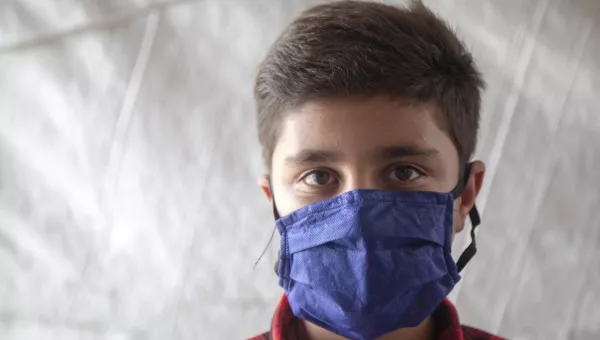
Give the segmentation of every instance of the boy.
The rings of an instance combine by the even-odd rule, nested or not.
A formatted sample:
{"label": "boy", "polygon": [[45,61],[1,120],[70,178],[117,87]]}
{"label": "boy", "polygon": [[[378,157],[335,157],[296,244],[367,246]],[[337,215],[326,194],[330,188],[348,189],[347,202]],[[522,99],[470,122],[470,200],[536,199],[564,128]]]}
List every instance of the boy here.
{"label": "boy", "polygon": [[366,339],[501,339],[481,331],[460,325],[456,310],[446,298],[460,278],[458,273],[475,253],[474,241],[456,264],[451,256],[451,245],[454,234],[463,230],[466,217],[470,216],[474,228],[480,221],[474,205],[484,177],[484,163],[470,160],[476,146],[481,96],[484,83],[469,53],[449,28],[419,1],[403,8],[365,1],[341,1],[314,7],[305,12],[289,26],[274,44],[259,69],[255,89],[259,137],[269,174],[260,178],[260,185],[272,205],[281,239],[280,256],[275,268],[285,292],[273,317],[271,331],[254,338],[279,340]]}

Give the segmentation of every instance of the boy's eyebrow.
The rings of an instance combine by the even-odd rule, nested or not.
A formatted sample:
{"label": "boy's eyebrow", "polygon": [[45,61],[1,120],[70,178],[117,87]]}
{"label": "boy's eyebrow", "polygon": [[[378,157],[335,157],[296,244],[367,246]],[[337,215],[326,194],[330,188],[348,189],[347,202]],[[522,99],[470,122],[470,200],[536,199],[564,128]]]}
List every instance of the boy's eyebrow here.
{"label": "boy's eyebrow", "polygon": [[313,163],[317,163],[332,162],[339,161],[342,157],[342,154],[330,151],[309,149],[303,149],[294,155],[286,157],[284,162],[288,165],[300,165]]}
{"label": "boy's eyebrow", "polygon": [[[286,165],[300,165],[316,163],[328,163],[340,161],[343,157],[342,154],[332,151],[309,149],[304,149],[293,155],[286,157],[284,161]],[[376,159],[389,159],[406,157],[411,156],[418,156],[431,157],[439,154],[438,150],[431,148],[423,148],[416,146],[395,146],[380,149],[375,156]]]}
{"label": "boy's eyebrow", "polygon": [[391,147],[382,148],[377,155],[379,159],[385,159],[398,158],[410,156],[421,156],[432,157],[437,155],[440,153],[437,149],[431,148],[424,148],[416,146],[395,146]]}

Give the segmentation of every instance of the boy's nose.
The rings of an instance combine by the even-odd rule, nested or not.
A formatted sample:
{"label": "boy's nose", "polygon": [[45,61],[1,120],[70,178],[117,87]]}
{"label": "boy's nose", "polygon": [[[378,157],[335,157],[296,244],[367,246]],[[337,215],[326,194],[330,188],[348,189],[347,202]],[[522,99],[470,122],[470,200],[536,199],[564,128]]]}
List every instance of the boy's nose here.
{"label": "boy's nose", "polygon": [[359,189],[372,189],[383,190],[387,189],[383,180],[372,174],[366,173],[355,173],[347,177],[348,179],[343,188],[345,193],[346,192]]}

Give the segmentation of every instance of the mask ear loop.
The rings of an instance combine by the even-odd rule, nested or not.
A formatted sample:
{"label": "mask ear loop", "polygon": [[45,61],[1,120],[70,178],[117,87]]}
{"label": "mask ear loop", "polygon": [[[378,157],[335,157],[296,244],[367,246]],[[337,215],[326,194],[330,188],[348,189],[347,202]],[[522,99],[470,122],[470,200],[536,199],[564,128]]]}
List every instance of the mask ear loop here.
{"label": "mask ear loop", "polygon": [[[470,233],[471,238],[471,242],[467,248],[463,252],[460,256],[457,262],[457,268],[459,273],[463,270],[467,263],[473,258],[477,251],[477,248],[475,234],[475,229],[480,225],[481,221],[480,215],[475,205],[473,207],[469,212],[469,216],[472,225]],[[462,193],[467,184],[470,177],[470,172],[471,164],[468,164],[465,168],[462,178],[452,192],[454,199],[457,199]]]}
{"label": "mask ear loop", "polygon": [[[256,261],[253,267],[253,271],[255,269],[257,265],[266,253],[269,247],[272,242],[275,232],[276,228],[276,222],[275,224],[271,234],[269,240],[267,244]],[[270,178],[269,179],[269,189],[271,196],[272,206],[273,210],[273,214],[275,218],[276,221],[280,218],[280,216],[276,208],[273,191],[272,188]],[[277,274],[277,269],[279,261],[277,260],[275,264],[275,271]],[[278,252],[278,259],[279,257],[279,250]]]}
{"label": "mask ear loop", "polygon": [[471,229],[470,234],[472,240],[468,247],[462,253],[457,262],[457,266],[458,272],[461,272],[469,261],[473,258],[477,251],[477,248],[475,234],[475,230],[481,222],[479,213],[475,205],[469,213],[469,215],[472,225]]}

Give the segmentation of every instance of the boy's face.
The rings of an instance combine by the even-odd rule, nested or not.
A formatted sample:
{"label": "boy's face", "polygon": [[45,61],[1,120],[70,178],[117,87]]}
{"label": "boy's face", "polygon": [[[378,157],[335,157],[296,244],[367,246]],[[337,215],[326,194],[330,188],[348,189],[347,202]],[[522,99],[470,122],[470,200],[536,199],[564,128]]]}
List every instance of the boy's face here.
{"label": "boy's face", "polygon": [[[382,96],[378,97],[350,99],[342,98],[310,102],[288,113],[283,121],[280,135],[273,153],[271,175],[260,178],[260,185],[270,200],[272,196],[269,187],[269,177],[279,213],[283,216],[306,205],[357,189],[406,190],[449,192],[458,184],[460,166],[458,152],[448,134],[439,127],[435,117],[437,108],[434,104],[402,102]],[[471,209],[482,182],[484,171],[484,163],[476,161],[472,166],[470,179],[460,199],[455,202],[454,232],[462,230],[466,216]]]}

